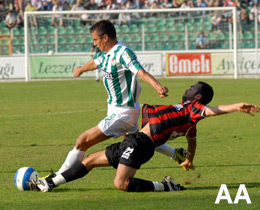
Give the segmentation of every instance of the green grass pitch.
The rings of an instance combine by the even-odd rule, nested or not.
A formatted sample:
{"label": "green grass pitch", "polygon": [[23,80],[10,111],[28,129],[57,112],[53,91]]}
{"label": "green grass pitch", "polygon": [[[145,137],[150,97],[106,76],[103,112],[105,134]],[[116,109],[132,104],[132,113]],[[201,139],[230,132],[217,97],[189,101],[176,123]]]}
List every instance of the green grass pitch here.
{"label": "green grass pitch", "polygon": [[[72,149],[77,138],[82,132],[96,125],[106,114],[106,93],[102,84],[90,79],[88,80],[53,81],[0,83],[0,204],[0,209],[97,209],[127,209],[131,210],[147,209],[151,210],[190,209],[194,210],[215,209],[260,209],[260,113],[253,117],[243,113],[236,113],[205,119],[198,123],[197,144],[197,151],[194,162],[197,170],[186,172],[170,159],[158,153],[136,173],[136,177],[160,182],[164,176],[171,175],[177,183],[185,184],[187,191],[177,192],[128,193],[117,190],[113,185],[113,180],[116,171],[112,167],[102,168],[96,168],[83,178],[60,186],[50,193],[43,193],[17,190],[14,184],[14,174],[20,167],[27,166],[35,168],[41,177],[47,175],[51,169],[58,170],[67,155],[68,151]],[[260,105],[260,81],[253,79],[200,79],[212,85],[215,91],[215,95],[210,105],[228,104],[238,102],[248,102]],[[140,98],[140,103],[159,104],[174,104],[179,103],[185,90],[198,81],[198,79],[158,79],[161,83],[169,88],[169,97],[161,99],[153,88],[140,80],[143,89]],[[252,203],[248,205],[245,200],[240,200],[238,204],[228,204],[226,200],[221,200],[217,206],[215,202],[221,184],[226,184],[233,202],[240,184],[245,184]],[[92,147],[87,153],[103,149],[108,145],[123,139],[119,138],[106,141]],[[179,138],[168,143],[171,147],[187,147],[186,138]]]}

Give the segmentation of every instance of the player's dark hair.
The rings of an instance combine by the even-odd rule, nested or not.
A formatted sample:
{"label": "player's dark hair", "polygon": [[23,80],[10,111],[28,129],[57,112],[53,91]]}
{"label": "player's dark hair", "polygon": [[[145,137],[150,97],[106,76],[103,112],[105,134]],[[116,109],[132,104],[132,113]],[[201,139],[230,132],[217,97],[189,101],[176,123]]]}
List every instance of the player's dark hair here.
{"label": "player's dark hair", "polygon": [[200,103],[205,105],[209,103],[212,99],[214,95],[214,92],[212,87],[208,84],[204,82],[200,81],[198,83],[202,85],[202,86],[198,92],[198,94],[201,94],[202,96],[202,100],[201,98]]}
{"label": "player's dark hair", "polygon": [[103,20],[96,22],[90,29],[90,33],[93,33],[95,30],[98,34],[98,36],[102,38],[106,33],[111,39],[116,39],[116,31],[114,25],[108,20]]}

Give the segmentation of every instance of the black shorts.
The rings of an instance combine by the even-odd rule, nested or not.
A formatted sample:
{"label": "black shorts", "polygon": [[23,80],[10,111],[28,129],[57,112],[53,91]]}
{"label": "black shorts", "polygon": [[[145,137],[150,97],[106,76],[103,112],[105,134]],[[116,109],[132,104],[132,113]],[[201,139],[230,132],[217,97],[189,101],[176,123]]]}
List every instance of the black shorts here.
{"label": "black shorts", "polygon": [[106,156],[107,157],[110,164],[111,165],[115,168],[117,168],[119,163],[124,165],[138,169],[140,168],[140,166],[150,160],[154,153],[155,146],[151,139],[146,135],[145,134],[140,132],[140,133],[135,134],[127,136],[122,142],[116,143],[111,145],[107,147],[105,152]]}

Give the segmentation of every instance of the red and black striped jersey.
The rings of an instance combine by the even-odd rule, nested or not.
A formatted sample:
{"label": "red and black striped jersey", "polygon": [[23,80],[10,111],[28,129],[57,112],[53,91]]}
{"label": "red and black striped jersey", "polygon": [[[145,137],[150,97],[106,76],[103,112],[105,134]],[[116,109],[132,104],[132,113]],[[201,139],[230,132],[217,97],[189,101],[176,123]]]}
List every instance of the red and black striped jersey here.
{"label": "red and black striped jersey", "polygon": [[206,106],[194,100],[195,101],[187,101],[181,104],[171,105],[152,105],[144,104],[142,110],[142,128],[149,122],[150,126],[150,130],[152,138],[156,146],[163,144],[167,141],[176,138],[180,136],[188,136],[192,138],[196,138],[196,126],[197,122],[203,118],[203,113]]}

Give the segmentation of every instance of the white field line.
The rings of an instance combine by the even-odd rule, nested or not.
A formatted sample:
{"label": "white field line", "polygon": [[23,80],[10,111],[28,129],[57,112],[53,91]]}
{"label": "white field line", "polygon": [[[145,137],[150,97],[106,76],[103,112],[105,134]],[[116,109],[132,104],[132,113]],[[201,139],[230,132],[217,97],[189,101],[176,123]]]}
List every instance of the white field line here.
{"label": "white field line", "polygon": [[[93,110],[76,110],[78,111],[73,111],[57,112],[43,112],[39,113],[27,114],[23,114],[7,115],[0,115],[0,118],[4,118],[21,117],[35,116],[48,115],[58,115],[71,114],[80,113],[93,112]],[[108,110],[106,109],[98,109],[94,111],[98,111],[102,112]]]}

